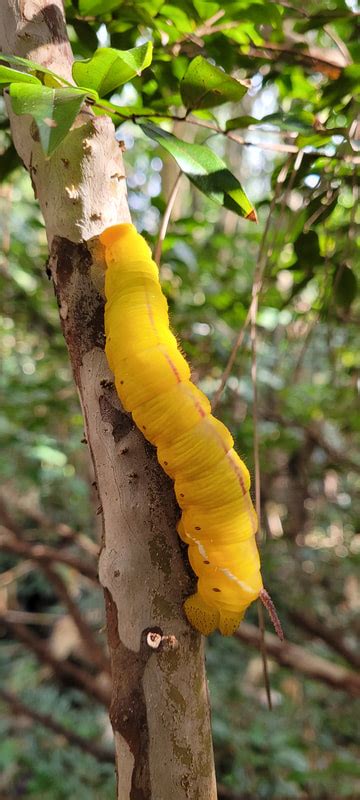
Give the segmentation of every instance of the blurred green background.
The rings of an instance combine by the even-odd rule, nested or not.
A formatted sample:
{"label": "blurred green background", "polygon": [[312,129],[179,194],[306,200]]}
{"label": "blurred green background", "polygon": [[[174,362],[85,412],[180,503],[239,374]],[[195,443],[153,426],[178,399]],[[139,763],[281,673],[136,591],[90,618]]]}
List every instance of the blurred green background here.
{"label": "blurred green background", "polygon": [[[360,554],[359,357],[359,187],[360,137],[356,125],[360,87],[358,7],[353,2],[292,4],[252,2],[97,3],[65,3],[72,45],[77,56],[90,57],[98,42],[124,49],[152,37],[155,45],[153,66],[122,89],[118,103],[131,108],[152,107],[179,117],[183,111],[178,84],[191,58],[199,52],[239,78],[251,80],[243,101],[198,113],[197,119],[225,128],[227,120],[243,117],[236,134],[245,144],[185,122],[171,123],[178,138],[210,144],[240,179],[259,216],[258,226],[214,205],[182,176],[163,248],[161,278],[170,306],[172,323],[191,362],[195,381],[213,398],[235,340],[246,319],[260,251],[264,273],[257,320],[258,402],[256,413],[260,444],[263,572],[282,621],[287,640],[301,647],[292,665],[282,666],[275,652],[268,658],[274,710],[267,709],[260,652],[247,641],[212,636],[206,644],[219,798],[326,800],[360,797],[358,679],[355,673],[360,661],[356,645],[360,591],[357,569]],[[106,663],[92,664],[71,613],[71,601],[105,653],[103,599],[94,579],[100,527],[80,409],[61,332],[53,289],[46,275],[47,246],[43,224],[29,180],[12,151],[4,108],[1,121],[0,190],[1,380],[0,522],[1,526],[0,627],[1,712],[0,798],[106,800],[113,797],[112,736],[105,708],[109,685]],[[130,120],[119,126],[118,138],[124,140],[130,207],[137,228],[154,244],[178,169],[173,161]],[[253,398],[251,345],[248,327],[216,412],[233,432],[238,450],[253,474]],[[31,710],[81,736],[79,744],[31,719]],[[64,557],[61,564],[42,558],[54,546]],[[257,625],[256,607],[248,612],[246,622]],[[273,121],[260,128],[255,121],[272,114]],[[95,755],[85,751],[89,740],[98,749]]]}

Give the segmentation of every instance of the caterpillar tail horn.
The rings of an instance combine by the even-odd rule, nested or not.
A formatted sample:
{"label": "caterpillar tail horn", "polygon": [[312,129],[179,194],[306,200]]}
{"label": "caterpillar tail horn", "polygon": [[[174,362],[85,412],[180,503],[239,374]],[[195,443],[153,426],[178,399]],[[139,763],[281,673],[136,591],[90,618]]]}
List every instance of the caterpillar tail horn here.
{"label": "caterpillar tail horn", "polygon": [[260,590],[259,598],[266,609],[268,613],[276,633],[280,640],[284,642],[284,635],[279,617],[278,616],[275,606],[268,592],[264,588]]}

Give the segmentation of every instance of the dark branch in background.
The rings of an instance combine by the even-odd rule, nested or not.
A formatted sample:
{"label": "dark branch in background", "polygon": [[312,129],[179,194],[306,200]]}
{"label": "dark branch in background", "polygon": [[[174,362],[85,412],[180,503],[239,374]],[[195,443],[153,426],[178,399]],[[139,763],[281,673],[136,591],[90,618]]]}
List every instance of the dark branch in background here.
{"label": "dark branch in background", "polygon": [[90,661],[96,664],[100,669],[110,673],[110,664],[104,650],[98,642],[92,630],[70,593],[64,580],[51,564],[52,561],[64,563],[76,570],[80,575],[92,573],[92,579],[96,581],[96,570],[75,557],[69,556],[63,553],[59,555],[55,549],[40,545],[31,545],[24,541],[18,526],[11,518],[4,502],[0,500],[0,512],[12,530],[0,527],[0,542],[5,550],[37,561],[39,566],[60,600],[72,618],[77,628]]}
{"label": "dark branch in background", "polygon": [[[291,64],[295,62],[327,75],[333,79],[340,76],[343,68],[351,64],[351,58],[347,49],[341,39],[333,33],[329,26],[324,25],[323,29],[336,45],[338,50],[315,47],[305,41],[301,41],[302,49],[300,49],[298,39],[289,38],[285,45],[266,42],[256,47],[245,48],[248,57],[275,59],[282,55],[284,60]],[[173,55],[179,55],[190,41],[199,49],[206,49],[206,43],[202,37],[229,30],[234,29],[238,26],[238,21],[220,21],[226,10],[221,10],[200,25],[195,31],[176,42],[169,48]],[[296,8],[286,2],[278,3],[293,11],[296,17],[310,18],[310,14],[305,11]],[[239,46],[240,52],[243,47]]]}
{"label": "dark branch in background", "polygon": [[176,200],[181,178],[183,174],[181,170],[178,173],[168,199],[159,231],[158,238],[154,252],[154,259],[157,265],[160,266],[163,242],[165,238],[173,207]]}
{"label": "dark branch in background", "polygon": [[360,464],[353,460],[347,453],[332,446],[328,441],[319,422],[315,424],[311,423],[307,425],[300,421],[288,420],[282,416],[279,412],[273,409],[266,408],[261,410],[261,414],[262,418],[276,422],[283,427],[299,427],[312,439],[314,444],[324,450],[330,460],[335,464],[339,464],[356,472],[360,472]]}
{"label": "dark branch in background", "polygon": [[288,611],[289,617],[301,628],[312,635],[322,640],[345,660],[355,668],[360,668],[360,655],[349,647],[343,640],[342,633],[336,629],[329,629],[324,623],[302,611],[295,609]]}
{"label": "dark branch in background", "polygon": [[245,336],[246,330],[251,320],[256,319],[259,298],[263,285],[265,269],[267,265],[268,243],[268,237],[273,213],[281,188],[281,186],[287,175],[292,160],[291,158],[280,172],[277,179],[275,190],[269,209],[267,218],[259,248],[257,261],[255,266],[252,289],[252,299],[245,319],[238,333],[227,363],[221,377],[219,386],[216,391],[212,403],[212,411],[214,412],[219,402],[235,362],[238,351],[242,344]]}
{"label": "dark branch in background", "polygon": [[[221,135],[245,147],[254,147],[258,149],[285,154],[300,155],[304,154],[304,149],[290,143],[277,142],[251,141],[230,130],[224,130],[216,123],[190,116],[190,110],[180,116],[175,114],[157,112],[151,113],[126,115],[122,112],[116,110],[116,106],[112,106],[111,115],[119,117],[119,123],[130,121],[139,125],[144,119],[155,120],[170,120],[174,122],[183,122],[207,129],[215,134]],[[360,165],[360,157],[353,152],[329,154],[325,149],[314,148],[311,154],[315,158],[319,157],[331,160],[337,160]],[[293,131],[277,131],[260,129],[261,134],[268,133],[289,137],[293,135]],[[90,105],[108,112],[108,108],[99,102],[95,102],[90,98],[86,98]],[[351,138],[350,129],[341,129],[341,135],[345,138]],[[316,130],[316,134],[330,135],[331,130]]]}
{"label": "dark branch in background", "polygon": [[0,698],[9,705],[15,716],[23,715],[50,730],[54,733],[63,737],[72,745],[91,755],[99,761],[103,763],[114,763],[114,753],[109,749],[104,748],[70,730],[54,720],[52,716],[46,715],[31,708],[11,692],[0,688]]}
{"label": "dark branch in background", "polygon": [[342,71],[350,62],[339,51],[331,50],[331,58],[328,50],[322,50],[316,47],[309,47],[306,49],[299,49],[296,45],[299,43],[291,41],[286,45],[276,44],[269,42],[265,42],[257,47],[250,47],[248,55],[256,58],[260,57],[277,61],[282,60],[290,64],[297,63],[316,72],[320,72],[334,80],[340,77]]}
{"label": "dark branch in background", "polygon": [[[312,679],[319,680],[337,689],[346,691],[355,696],[360,696],[360,675],[342,666],[310,653],[303,647],[287,642],[280,642],[274,635],[266,633],[265,637],[267,653],[275,658],[280,665],[294,669]],[[260,644],[260,631],[254,626],[243,622],[235,635],[237,639],[258,649]]]}
{"label": "dark branch in background", "polygon": [[89,554],[97,559],[99,552],[99,546],[88,536],[81,531],[76,531],[67,524],[55,522],[45,514],[42,510],[31,505],[24,500],[11,490],[10,498],[7,490],[6,495],[6,499],[1,495],[5,493],[0,487],[0,515],[5,523],[5,526],[16,532],[17,535],[22,539],[22,531],[9,514],[7,506],[11,505],[12,509],[20,512],[31,519],[49,534],[58,536],[61,541],[60,546],[69,543],[73,543],[85,550]]}
{"label": "dark branch in background", "polygon": [[218,795],[218,800],[254,800],[253,796],[252,796],[247,793],[243,793],[239,794],[234,792],[233,790],[226,786],[221,783],[217,783]]}
{"label": "dark branch in background", "polygon": [[53,562],[60,563],[72,568],[93,582],[97,582],[97,571],[95,566],[85,562],[77,556],[59,551],[47,545],[41,544],[32,544],[16,537],[13,530],[0,526],[0,544],[3,550],[13,553],[17,555],[33,561],[40,565],[45,565]]}
{"label": "dark branch in background", "polygon": [[97,700],[101,704],[108,708],[110,701],[110,691],[100,684],[96,676],[92,677],[87,670],[81,668],[71,663],[67,660],[59,660],[53,656],[47,644],[22,624],[11,622],[7,617],[6,613],[0,612],[0,622],[6,626],[14,637],[19,640],[31,651],[36,655],[40,662],[44,663],[50,666],[59,680],[68,680],[82,690],[90,697]]}
{"label": "dark branch in background", "polygon": [[102,670],[104,670],[110,674],[110,663],[103,649],[96,639],[94,634],[80,610],[78,606],[71,596],[65,582],[57,572],[53,568],[48,565],[42,564],[43,571],[61,602],[67,609],[77,628],[86,651],[90,662],[95,664]]}
{"label": "dark branch in background", "polygon": [[[110,675],[110,665],[103,648],[97,641],[96,637],[81,612],[78,605],[73,600],[64,580],[51,565],[51,560],[60,561],[77,570],[82,575],[84,570],[84,565],[80,560],[69,557],[64,558],[64,554],[59,558],[56,550],[39,545],[32,546],[17,537],[15,529],[13,532],[3,528],[2,536],[0,528],[0,542],[4,550],[33,559],[38,562],[39,566],[63,605],[67,609],[77,628],[90,661],[96,664],[102,670],[106,670]],[[6,512],[6,519],[10,525],[12,520]],[[88,568],[85,564],[85,572],[88,572]]]}
{"label": "dark branch in background", "polygon": [[2,620],[11,623],[22,623],[25,625],[30,625],[43,626],[47,627],[59,621],[63,615],[49,612],[34,612],[15,609],[10,609],[3,613]]}
{"label": "dark branch in background", "polygon": [[[0,536],[0,543],[4,550],[33,561],[40,566],[47,575],[59,597],[67,609],[79,630],[85,623],[87,632],[81,631],[82,639],[90,647],[88,633],[93,634],[68,592],[65,584],[53,569],[52,564],[58,562],[73,568],[86,577],[95,580],[96,570],[78,557],[57,551],[47,545],[33,544],[18,538],[22,531],[11,518],[4,505],[0,500],[0,511],[2,518],[13,530],[3,527]],[[98,684],[96,676],[91,676],[87,670],[73,664],[68,660],[59,660],[53,656],[47,644],[21,623],[34,624],[51,624],[55,619],[54,615],[33,615],[16,610],[2,613],[0,619],[16,638],[35,654],[40,661],[49,665],[59,680],[67,680],[79,687],[89,696],[106,706],[109,702],[109,692]],[[360,692],[360,679],[356,674],[341,666],[307,652],[305,648],[289,643],[281,644],[272,634],[266,634],[266,650],[281,664],[292,668],[311,678],[322,681],[334,687],[353,693]],[[302,629],[322,640],[354,667],[360,666],[360,659],[355,652],[348,647],[337,631],[331,631],[323,624],[299,611],[293,611],[288,614]],[[248,645],[259,648],[260,639],[259,630],[243,622],[236,637]],[[98,644],[98,666],[107,672],[108,666],[107,657]],[[316,436],[319,444],[327,450],[326,444],[323,440],[321,432],[312,430],[311,434]],[[357,466],[343,454],[337,453],[337,458],[350,463],[353,468]],[[45,518],[48,527],[52,529],[51,521]],[[277,419],[283,423],[281,416],[277,414]]]}

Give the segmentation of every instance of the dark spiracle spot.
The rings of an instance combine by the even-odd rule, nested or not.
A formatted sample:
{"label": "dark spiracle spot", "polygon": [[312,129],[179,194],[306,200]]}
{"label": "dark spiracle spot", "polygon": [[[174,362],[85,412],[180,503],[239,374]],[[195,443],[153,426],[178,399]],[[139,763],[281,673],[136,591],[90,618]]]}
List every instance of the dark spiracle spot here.
{"label": "dark spiracle spot", "polygon": [[213,588],[213,591],[216,592],[220,592],[222,591],[218,588]]}
{"label": "dark spiracle spot", "polygon": [[195,526],[195,530],[198,531],[202,530],[201,529],[201,527],[199,526]]}
{"label": "dark spiracle spot", "polygon": [[184,497],[184,494],[182,493],[180,493],[180,497]]}
{"label": "dark spiracle spot", "polygon": [[146,426],[144,424],[142,427],[143,430],[146,430]]}
{"label": "dark spiracle spot", "polygon": [[210,561],[206,560],[204,560],[203,563],[207,565],[211,564],[210,563]]}
{"label": "dark spiracle spot", "polygon": [[124,383],[124,382],[122,379],[120,382],[120,385],[123,385]]}
{"label": "dark spiracle spot", "polygon": [[168,464],[168,463],[169,462],[165,461],[163,462],[166,467]]}

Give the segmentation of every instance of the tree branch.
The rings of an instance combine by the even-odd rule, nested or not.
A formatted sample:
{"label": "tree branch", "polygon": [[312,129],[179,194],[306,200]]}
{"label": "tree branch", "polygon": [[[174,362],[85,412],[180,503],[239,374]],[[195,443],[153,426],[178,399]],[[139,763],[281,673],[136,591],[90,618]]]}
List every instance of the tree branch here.
{"label": "tree branch", "polygon": [[[50,249],[49,268],[53,278],[64,333],[84,415],[86,436],[92,456],[103,519],[103,543],[98,574],[106,596],[107,628],[113,678],[111,714],[115,737],[119,800],[135,797],[183,799],[185,790],[200,800],[216,800],[216,791],[202,639],[189,627],[180,611],[185,596],[192,591],[192,581],[186,569],[176,533],[177,509],[172,485],[160,469],[155,454],[121,408],[104,355],[103,302],[91,278],[105,269],[96,237],[110,225],[130,222],[122,154],[109,117],[93,115],[91,107],[84,110],[51,158],[45,159],[39,143],[34,139],[29,117],[10,115],[14,144],[31,176],[44,218]],[[72,61],[61,0],[5,0],[0,29],[0,46],[5,51],[30,58],[69,79]],[[177,652],[153,651],[144,642],[144,633],[155,626],[179,641]],[[43,660],[64,676],[64,666],[49,656],[48,648],[17,627],[16,634]],[[189,720],[197,719],[197,737],[189,741]],[[104,692],[93,682],[99,700],[104,701]],[[78,684],[80,676],[73,673],[72,678]]]}
{"label": "tree branch", "polygon": [[81,575],[96,583],[97,581],[97,571],[95,567],[88,563],[77,557],[43,544],[32,544],[24,540],[20,540],[15,536],[13,531],[5,527],[0,525],[0,545],[5,551],[13,553],[24,558],[29,559],[42,566],[46,565],[53,562],[63,564],[77,571]]}
{"label": "tree branch", "polygon": [[331,630],[324,623],[304,612],[297,609],[289,610],[289,617],[300,627],[312,635],[324,641],[329,647],[340,655],[346,661],[356,669],[360,669],[360,655],[349,647],[343,640],[342,633],[335,629]]}
{"label": "tree branch", "polygon": [[81,613],[79,608],[72,598],[65,582],[57,572],[47,564],[43,564],[42,568],[45,574],[60,600],[67,609],[77,628],[90,662],[95,664],[102,670],[104,670],[110,674],[110,663],[104,651],[98,642],[91,628]]}
{"label": "tree branch", "polygon": [[[321,681],[336,689],[347,691],[352,695],[356,696],[360,695],[360,676],[344,667],[326,660],[316,655],[309,653],[305,648],[285,641],[281,642],[272,634],[266,633],[265,637],[267,653],[275,658],[277,662],[283,666],[291,668],[305,675],[309,678]],[[258,649],[260,642],[260,631],[254,626],[243,622],[235,635],[237,639]]]}
{"label": "tree branch", "polygon": [[91,755],[101,762],[114,764],[114,753],[110,750],[101,747],[90,740],[86,739],[73,731],[54,720],[52,716],[43,714],[30,707],[21,700],[13,693],[0,687],[0,698],[9,705],[12,711],[16,716],[21,715],[25,716],[48,729],[54,733],[63,737],[72,745]]}
{"label": "tree branch", "polygon": [[104,706],[108,707],[110,700],[109,692],[101,686],[99,682],[90,676],[88,672],[73,664],[68,661],[56,659],[52,654],[47,644],[28,629],[24,625],[10,621],[5,612],[0,612],[0,621],[9,629],[16,639],[20,640],[24,645],[36,655],[40,662],[47,664],[51,667],[58,678],[62,680],[69,680],[92,698],[95,699]]}

